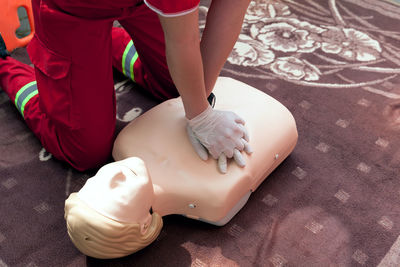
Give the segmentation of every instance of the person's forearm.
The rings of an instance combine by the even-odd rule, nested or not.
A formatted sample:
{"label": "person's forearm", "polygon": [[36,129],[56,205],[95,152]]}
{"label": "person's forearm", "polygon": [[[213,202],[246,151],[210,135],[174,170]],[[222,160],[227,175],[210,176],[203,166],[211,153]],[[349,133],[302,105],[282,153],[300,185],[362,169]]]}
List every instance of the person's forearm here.
{"label": "person's forearm", "polygon": [[204,77],[200,51],[199,46],[199,39],[197,44],[193,43],[189,44],[178,44],[171,42],[167,42],[166,51],[167,61],[171,76],[175,84],[182,99],[184,105],[186,116],[189,120],[204,111],[207,106],[206,96],[206,92],[204,84]]}
{"label": "person's forearm", "polygon": [[198,29],[198,16],[196,11],[182,17],[170,18],[159,17],[164,30],[165,36],[167,64],[174,83],[178,90],[183,102],[187,119],[191,119],[206,109],[208,105],[204,81],[204,77],[202,59],[200,51],[200,41]]}
{"label": "person's forearm", "polygon": [[203,64],[205,84],[207,95],[211,92],[219,75],[222,68],[231,52],[241,30],[244,16],[250,1],[251,0],[213,0],[209,9],[207,16],[206,26],[202,36],[201,45],[201,51]]}

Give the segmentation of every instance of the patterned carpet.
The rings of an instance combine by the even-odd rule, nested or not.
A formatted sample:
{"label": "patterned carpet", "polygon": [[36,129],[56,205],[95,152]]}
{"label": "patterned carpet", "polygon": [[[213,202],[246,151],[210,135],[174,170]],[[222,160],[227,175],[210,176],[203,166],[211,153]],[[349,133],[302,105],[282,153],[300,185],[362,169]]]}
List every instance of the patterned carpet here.
{"label": "patterned carpet", "polygon": [[[299,141],[293,153],[273,172],[250,198],[245,207],[225,226],[217,227],[178,216],[165,216],[163,231],[152,245],[128,257],[112,260],[99,260],[86,257],[76,250],[67,236],[63,215],[64,201],[71,192],[78,191],[92,172],[81,173],[54,159],[51,154],[47,153],[25,125],[18,112],[5,94],[0,90],[0,266],[219,266],[400,266],[400,1],[352,0],[286,0],[278,1],[256,0],[251,3],[238,41],[221,74],[243,81],[263,91],[283,103],[295,116],[299,133]],[[115,72],[118,107],[118,129],[156,104],[136,86]],[[17,49],[12,56],[29,64],[25,50]],[[202,1],[200,26],[203,27],[209,1]]]}

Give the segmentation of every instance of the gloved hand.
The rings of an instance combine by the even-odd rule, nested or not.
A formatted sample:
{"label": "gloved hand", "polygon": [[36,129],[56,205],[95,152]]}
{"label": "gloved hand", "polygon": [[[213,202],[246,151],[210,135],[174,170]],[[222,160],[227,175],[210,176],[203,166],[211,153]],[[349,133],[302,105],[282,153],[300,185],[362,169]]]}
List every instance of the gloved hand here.
{"label": "gloved hand", "polygon": [[245,165],[245,161],[240,151],[244,150],[248,154],[252,153],[252,150],[248,143],[249,139],[247,131],[243,124],[245,124],[244,120],[234,113],[229,111],[214,110],[210,105],[206,110],[191,120],[188,120],[187,131],[189,138],[198,155],[204,160],[208,160],[208,152],[212,155],[214,159],[218,159],[218,163],[219,169],[222,173],[226,173],[227,169],[227,157],[231,159],[233,156],[237,164],[243,168]]}

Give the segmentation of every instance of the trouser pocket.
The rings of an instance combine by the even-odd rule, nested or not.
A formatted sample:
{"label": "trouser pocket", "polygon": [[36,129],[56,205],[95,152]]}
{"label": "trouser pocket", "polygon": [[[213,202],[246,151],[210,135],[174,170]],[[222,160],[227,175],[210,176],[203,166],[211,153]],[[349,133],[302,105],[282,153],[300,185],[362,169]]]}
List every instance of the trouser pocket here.
{"label": "trouser pocket", "polygon": [[27,48],[28,53],[32,62],[35,67],[35,71],[39,95],[39,104],[42,112],[44,112],[54,123],[62,124],[70,128],[78,128],[79,123],[78,122],[79,119],[73,111],[72,103],[71,80],[71,74],[70,69],[72,60],[47,48],[36,35],[31,41]]}

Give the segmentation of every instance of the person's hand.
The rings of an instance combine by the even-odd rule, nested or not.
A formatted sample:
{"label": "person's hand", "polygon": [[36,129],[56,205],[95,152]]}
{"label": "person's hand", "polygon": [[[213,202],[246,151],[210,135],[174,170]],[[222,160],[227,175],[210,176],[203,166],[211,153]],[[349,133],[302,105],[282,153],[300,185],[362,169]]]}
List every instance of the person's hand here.
{"label": "person's hand", "polygon": [[191,120],[188,120],[187,131],[189,138],[197,154],[204,160],[208,160],[208,151],[214,159],[218,159],[219,170],[223,173],[227,173],[227,158],[234,158],[236,163],[241,167],[244,167],[246,163],[240,151],[244,150],[248,154],[252,153],[252,149],[248,143],[249,139],[247,131],[243,124],[245,124],[244,120],[234,113],[229,111],[214,110],[210,105],[206,110]]}

